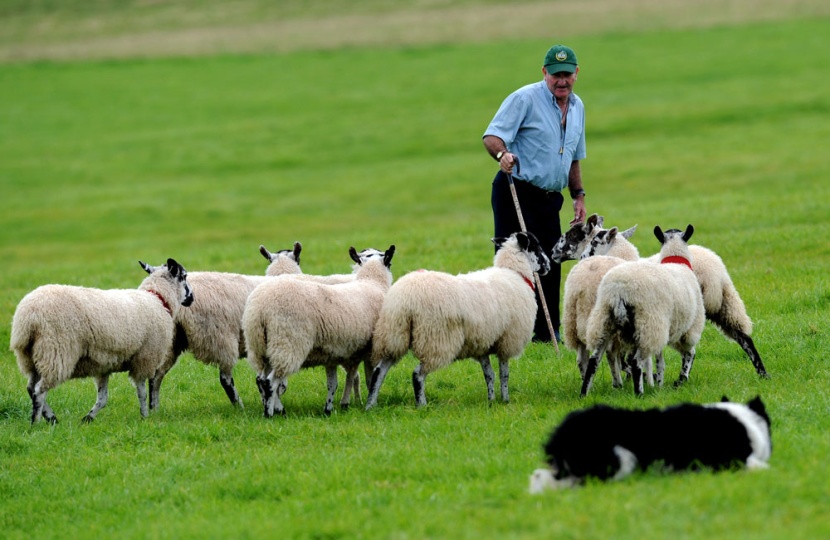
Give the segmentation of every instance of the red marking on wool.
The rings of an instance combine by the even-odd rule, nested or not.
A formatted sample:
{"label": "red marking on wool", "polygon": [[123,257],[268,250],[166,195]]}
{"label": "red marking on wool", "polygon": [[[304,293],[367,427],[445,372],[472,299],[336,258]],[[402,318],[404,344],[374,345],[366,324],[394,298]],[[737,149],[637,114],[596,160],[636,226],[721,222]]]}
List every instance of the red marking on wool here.
{"label": "red marking on wool", "polygon": [[153,290],[147,290],[147,292],[157,297],[161,302],[163,306],[166,310],[171,316],[172,318],[172,310],[164,298],[157,292]]}
{"label": "red marking on wool", "polygon": [[693,270],[692,266],[689,260],[683,257],[677,256],[669,256],[661,260],[661,264],[673,263],[674,264],[682,264]]}

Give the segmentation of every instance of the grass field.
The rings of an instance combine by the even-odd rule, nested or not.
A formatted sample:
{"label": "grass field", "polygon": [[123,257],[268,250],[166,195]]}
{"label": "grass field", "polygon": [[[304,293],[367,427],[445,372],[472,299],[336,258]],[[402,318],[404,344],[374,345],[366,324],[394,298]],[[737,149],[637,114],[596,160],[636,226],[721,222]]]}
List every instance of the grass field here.
{"label": "grass field", "polygon": [[[355,407],[324,418],[325,376],[319,369],[293,376],[283,400],[289,416],[264,420],[252,370],[243,359],[235,369],[236,384],[247,407],[235,411],[220,388],[216,370],[185,356],[165,379],[160,408],[143,421],[126,374],[111,377],[109,404],[91,426],[79,423],[95,400],[92,380],[69,381],[48,395],[60,423],[29,425],[31,405],[12,353],[0,347],[0,537],[259,538],[274,534],[286,538],[821,538],[830,536],[827,510],[830,499],[830,364],[828,360],[830,235],[830,161],[822,146],[830,139],[830,12],[823,1],[699,3],[697,11],[680,2],[586,2],[578,9],[563,2],[517,3],[529,31],[499,24],[500,2],[366,2],[353,9],[336,2],[231,2],[172,3],[0,1],[0,343],[8,344],[13,308],[26,293],[45,282],[132,289],[145,277],[136,260],[157,264],[173,256],[188,269],[263,273],[260,243],[275,251],[301,240],[307,273],[348,272],[348,247],[397,247],[393,268],[396,277],[421,267],[461,273],[491,264],[489,183],[496,170],[479,139],[502,99],[513,89],[540,78],[540,61],[552,38],[538,28],[559,8],[575,17],[565,36],[581,58],[578,92],[588,107],[588,159],[582,164],[589,211],[604,214],[607,225],[639,226],[632,240],[645,256],[657,251],[651,228],[696,226],[694,241],[716,250],[724,259],[755,323],[753,336],[772,378],[760,381],[740,348],[707,326],[689,384],[647,391],[643,399],[613,389],[607,367],[600,370],[591,395],[581,401],[573,352],[533,343],[511,366],[511,404],[488,404],[478,364],[463,361],[426,379],[427,408],[414,408],[410,379],[413,357],[390,371],[374,411]],[[771,469],[758,473],[637,475],[622,482],[533,497],[527,494],[528,475],[541,464],[542,439],[569,411],[598,402],[638,408],[719,400],[724,393],[739,401],[761,394],[774,421]],[[438,32],[431,21],[462,21],[461,13],[479,14],[477,31]],[[257,38],[291,23],[305,31],[302,42]],[[667,352],[668,381],[680,369],[677,353]],[[192,45],[174,53],[177,36]]]}

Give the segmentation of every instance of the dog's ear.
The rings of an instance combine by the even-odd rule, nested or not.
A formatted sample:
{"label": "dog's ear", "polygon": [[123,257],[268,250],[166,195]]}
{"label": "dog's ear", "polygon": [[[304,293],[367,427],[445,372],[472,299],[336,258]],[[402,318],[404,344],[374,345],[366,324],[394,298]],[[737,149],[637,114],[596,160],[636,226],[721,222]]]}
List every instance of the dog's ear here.
{"label": "dog's ear", "polygon": [[730,402],[729,398],[725,395],[723,396],[722,397],[721,402]]}

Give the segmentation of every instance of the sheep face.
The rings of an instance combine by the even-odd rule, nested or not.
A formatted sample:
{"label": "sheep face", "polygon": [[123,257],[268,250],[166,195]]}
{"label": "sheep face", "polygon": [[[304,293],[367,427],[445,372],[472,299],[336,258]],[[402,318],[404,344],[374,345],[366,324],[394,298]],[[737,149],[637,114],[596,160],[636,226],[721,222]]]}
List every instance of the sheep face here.
{"label": "sheep face", "polygon": [[143,269],[149,274],[156,272],[166,271],[178,287],[180,301],[181,305],[186,307],[191,305],[194,299],[192,290],[187,280],[187,272],[185,268],[178,263],[173,258],[168,258],[167,264],[159,266],[152,266],[140,261],[139,262]]}
{"label": "sheep face", "polygon": [[563,235],[559,239],[552,249],[550,259],[555,263],[560,264],[565,261],[576,259],[584,250],[587,244],[590,240],[597,232],[603,224],[603,217],[593,213],[584,223],[576,223]]}
{"label": "sheep face", "polygon": [[610,250],[618,234],[626,239],[630,238],[636,230],[636,225],[620,233],[617,227],[613,227],[607,230],[598,228],[594,236],[590,238],[587,246],[579,257],[580,260],[595,256],[606,255]]}

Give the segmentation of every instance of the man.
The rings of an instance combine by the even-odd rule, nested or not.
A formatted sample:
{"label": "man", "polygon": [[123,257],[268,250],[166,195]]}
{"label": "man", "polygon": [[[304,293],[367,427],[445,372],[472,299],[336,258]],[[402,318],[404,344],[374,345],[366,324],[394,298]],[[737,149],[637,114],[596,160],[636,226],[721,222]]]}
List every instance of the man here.
{"label": "man", "polygon": [[[490,155],[499,162],[499,170],[492,184],[491,202],[494,216],[495,236],[507,236],[521,229],[510,189],[507,175],[512,174],[527,230],[535,234],[546,251],[550,250],[561,235],[559,215],[564,199],[560,192],[567,187],[573,202],[574,218],[571,224],[585,220],[586,215],[580,161],[586,157],[585,132],[585,111],[581,99],[572,91],[579,69],[574,51],[563,45],[555,45],[546,52],[542,69],[543,80],[520,88],[505,99],[484,134],[483,143]],[[553,263],[551,271],[540,279],[557,340],[560,322],[559,307],[561,267]],[[540,304],[537,314],[533,341],[549,342],[551,338],[544,312]]]}

